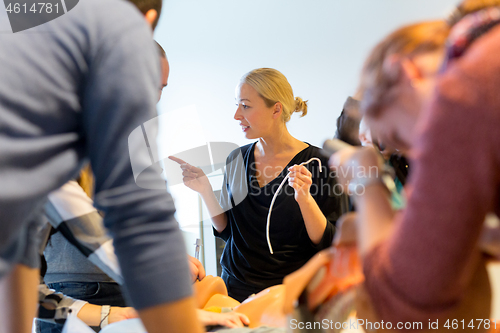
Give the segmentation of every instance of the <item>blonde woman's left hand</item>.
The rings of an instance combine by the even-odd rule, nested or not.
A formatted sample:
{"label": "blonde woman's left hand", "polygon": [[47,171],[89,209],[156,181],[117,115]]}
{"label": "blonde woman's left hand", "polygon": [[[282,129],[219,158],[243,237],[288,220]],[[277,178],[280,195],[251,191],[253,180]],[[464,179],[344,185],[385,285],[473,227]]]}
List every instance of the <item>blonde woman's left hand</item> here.
{"label": "blonde woman's left hand", "polygon": [[295,165],[287,169],[290,173],[288,180],[289,186],[293,188],[295,192],[294,196],[296,201],[300,204],[305,202],[312,198],[310,192],[310,188],[312,184],[312,175],[310,171],[306,167],[302,165]]}

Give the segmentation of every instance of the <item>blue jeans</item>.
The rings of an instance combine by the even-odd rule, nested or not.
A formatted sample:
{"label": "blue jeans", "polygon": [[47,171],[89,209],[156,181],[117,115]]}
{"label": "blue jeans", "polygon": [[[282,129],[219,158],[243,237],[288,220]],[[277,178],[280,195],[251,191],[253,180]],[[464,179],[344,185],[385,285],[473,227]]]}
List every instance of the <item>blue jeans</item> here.
{"label": "blue jeans", "polygon": [[[93,305],[127,306],[121,292],[120,286],[116,283],[102,282],[62,282],[60,283],[56,283],[48,284],[49,288],[53,289],[59,292],[76,299],[86,301]],[[37,320],[36,329],[36,333],[61,333],[63,328],[62,324],[49,323]],[[94,331],[98,332],[100,328],[94,328]]]}

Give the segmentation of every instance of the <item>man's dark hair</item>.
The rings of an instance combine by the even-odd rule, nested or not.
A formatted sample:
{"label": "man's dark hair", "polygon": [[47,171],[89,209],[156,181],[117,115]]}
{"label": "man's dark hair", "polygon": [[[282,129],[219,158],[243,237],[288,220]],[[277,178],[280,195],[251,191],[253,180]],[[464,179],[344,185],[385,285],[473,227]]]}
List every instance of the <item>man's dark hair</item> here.
{"label": "man's dark hair", "polygon": [[162,0],[127,0],[129,1],[135,5],[144,15],[151,9],[155,10],[158,14],[155,21],[153,23],[152,28],[155,29],[161,14],[162,4]]}
{"label": "man's dark hair", "polygon": [[334,137],[354,146],[361,146],[361,143],[359,139],[359,127],[361,119],[361,115],[359,111],[359,101],[349,96],[345,103],[341,115],[337,119],[337,130]]}

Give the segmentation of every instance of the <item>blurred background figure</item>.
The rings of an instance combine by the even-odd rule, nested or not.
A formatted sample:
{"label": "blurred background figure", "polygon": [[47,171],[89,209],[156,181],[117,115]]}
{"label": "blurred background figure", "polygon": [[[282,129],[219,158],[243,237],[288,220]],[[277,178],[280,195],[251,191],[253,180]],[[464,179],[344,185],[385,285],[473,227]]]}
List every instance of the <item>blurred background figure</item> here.
{"label": "blurred background figure", "polygon": [[[426,321],[441,318],[462,318],[466,321],[479,317],[489,318],[490,311],[490,291],[481,250],[480,237],[486,214],[500,211],[499,198],[500,143],[495,128],[499,127],[497,88],[500,84],[500,60],[494,55],[500,53],[500,10],[498,1],[465,1],[454,14],[451,28],[445,21],[427,22],[406,26],[394,32],[373,49],[363,69],[361,88],[361,113],[365,115],[373,134],[385,144],[413,157],[414,168],[407,208],[399,218],[395,218],[386,190],[380,179],[343,178],[342,182],[362,182],[366,188],[365,193],[356,197],[358,213],[358,247],[362,256],[366,280],[365,285],[372,307],[364,314],[394,323],[398,321]],[[376,153],[371,149],[351,150],[336,154],[331,160],[334,166],[356,163],[362,167],[381,166]]]}
{"label": "blurred background figure", "polygon": [[359,137],[359,130],[361,118],[361,115],[359,111],[359,101],[352,97],[348,97],[345,103],[342,111],[340,115],[337,119],[337,129],[334,137],[343,141],[353,146],[360,146],[361,144]]}

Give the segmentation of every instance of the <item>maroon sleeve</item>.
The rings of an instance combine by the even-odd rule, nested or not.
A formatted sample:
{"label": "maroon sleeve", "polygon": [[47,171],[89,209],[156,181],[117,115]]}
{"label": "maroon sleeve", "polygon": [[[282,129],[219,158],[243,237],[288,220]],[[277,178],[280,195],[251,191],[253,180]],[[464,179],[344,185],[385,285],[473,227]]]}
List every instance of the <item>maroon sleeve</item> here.
{"label": "maroon sleeve", "polygon": [[463,295],[465,286],[469,283],[478,253],[476,245],[486,213],[495,209],[498,204],[499,174],[500,126],[500,61],[497,56],[500,51],[499,35],[494,43],[481,40],[461,59],[450,66],[445,74],[438,79],[437,89],[430,107],[422,116],[410,183],[412,187],[406,210],[398,219],[394,233],[388,241],[380,245],[368,254],[364,262],[367,289],[381,319],[395,323],[399,321],[425,321],[435,318],[458,303]]}

